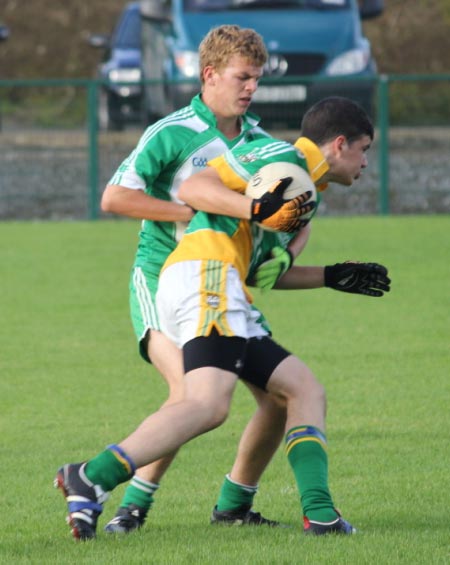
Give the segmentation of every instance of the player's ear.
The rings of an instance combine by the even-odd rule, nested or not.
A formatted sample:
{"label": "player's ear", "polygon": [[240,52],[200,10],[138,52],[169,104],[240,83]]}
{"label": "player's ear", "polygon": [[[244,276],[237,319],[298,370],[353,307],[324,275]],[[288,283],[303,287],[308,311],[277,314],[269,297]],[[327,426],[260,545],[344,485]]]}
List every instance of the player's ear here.
{"label": "player's ear", "polygon": [[348,146],[347,138],[343,135],[339,135],[333,140],[332,144],[332,148],[334,153],[336,157],[339,157],[343,150],[347,148]]}
{"label": "player's ear", "polygon": [[210,65],[207,65],[203,70],[203,76],[204,82],[208,84],[213,85],[214,81],[215,73],[216,72],[214,67]]}
{"label": "player's ear", "polygon": [[338,148],[341,149],[348,144],[347,139],[344,135],[338,135],[335,141],[337,145]]}

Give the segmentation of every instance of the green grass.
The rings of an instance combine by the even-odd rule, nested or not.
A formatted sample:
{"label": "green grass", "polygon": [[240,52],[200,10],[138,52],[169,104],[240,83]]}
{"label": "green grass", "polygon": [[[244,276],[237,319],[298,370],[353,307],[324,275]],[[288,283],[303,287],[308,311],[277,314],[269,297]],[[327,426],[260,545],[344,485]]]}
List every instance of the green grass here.
{"label": "green grass", "polygon": [[107,444],[121,440],[150,412],[156,409],[166,396],[162,380],[139,359],[128,315],[128,274],[136,247],[138,226],[136,222],[60,223],[0,223],[1,326],[0,384],[1,474],[0,563],[191,564],[437,564],[450,562],[449,349],[449,290],[450,222],[448,216],[407,217],[317,218],[303,264],[324,264],[351,259],[380,261],[390,268],[393,292],[379,300],[326,290],[255,293],[255,300],[270,320],[276,337],[309,364],[327,388],[330,483],[336,504],[362,533],[351,538],[305,538],[301,533],[299,504],[292,473],[281,449],[263,477],[255,507],[266,515],[293,524],[291,529],[271,530],[211,527],[207,522],[224,474],[229,471],[241,430],[253,411],[253,402],[243,386],[238,388],[228,423],[185,446],[164,480],[146,527],[134,536],[111,540],[101,528],[113,514],[125,486],[116,489],[101,518],[98,539],[91,543],[77,544],[71,539],[64,521],[65,509],[61,495],[52,489],[53,475],[60,464],[93,456]]}

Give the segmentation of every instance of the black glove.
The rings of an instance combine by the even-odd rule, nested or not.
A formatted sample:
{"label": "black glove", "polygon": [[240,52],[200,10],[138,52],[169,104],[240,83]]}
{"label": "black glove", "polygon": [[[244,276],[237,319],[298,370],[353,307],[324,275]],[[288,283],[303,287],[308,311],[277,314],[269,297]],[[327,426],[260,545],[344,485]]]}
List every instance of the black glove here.
{"label": "black glove", "polygon": [[251,220],[261,223],[265,227],[276,231],[289,232],[294,232],[307,224],[309,220],[302,220],[301,216],[310,212],[316,207],[316,203],[312,202],[304,204],[311,196],[312,192],[308,191],[291,200],[284,200],[283,196],[285,189],[289,186],[292,181],[292,177],[285,177],[275,182],[273,186],[259,198],[252,201]]}
{"label": "black glove", "polygon": [[382,297],[383,293],[390,291],[390,278],[387,276],[388,272],[384,266],[376,263],[345,262],[336,264],[332,266],[326,266],[324,271],[325,281],[325,286],[344,292],[359,294],[376,297]]}

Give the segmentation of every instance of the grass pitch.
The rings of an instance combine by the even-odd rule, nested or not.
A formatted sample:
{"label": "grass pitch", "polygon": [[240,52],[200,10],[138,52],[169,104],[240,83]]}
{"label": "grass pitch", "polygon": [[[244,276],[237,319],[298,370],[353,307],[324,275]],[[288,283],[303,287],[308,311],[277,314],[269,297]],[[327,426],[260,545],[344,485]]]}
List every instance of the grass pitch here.
{"label": "grass pitch", "polygon": [[449,430],[449,288],[450,224],[448,216],[405,217],[317,218],[309,245],[301,260],[303,264],[329,264],[349,259],[378,261],[389,266],[393,292],[378,300],[328,290],[255,292],[255,300],[271,322],[276,338],[308,363],[327,388],[330,483],[336,504],[361,533],[352,537],[305,538],[301,532],[300,509],[293,476],[281,449],[263,477],[255,503],[256,510],[292,525],[290,529],[228,528],[210,526],[208,520],[225,473],[230,469],[240,433],[253,411],[253,402],[243,386],[238,387],[230,417],[224,426],[185,445],[164,480],[145,528],[126,538],[108,537],[101,529],[115,511],[125,486],[117,488],[99,521],[98,539],[88,543],[74,543],[64,522],[65,508],[61,494],[52,488],[53,475],[60,464],[92,457],[108,443],[121,441],[147,414],[159,407],[166,393],[161,378],[139,359],[128,313],[128,277],[137,241],[138,223],[123,221],[88,223],[0,223],[1,339],[0,372],[1,479],[0,563],[193,564],[421,564],[450,563],[449,504],[450,481]]}

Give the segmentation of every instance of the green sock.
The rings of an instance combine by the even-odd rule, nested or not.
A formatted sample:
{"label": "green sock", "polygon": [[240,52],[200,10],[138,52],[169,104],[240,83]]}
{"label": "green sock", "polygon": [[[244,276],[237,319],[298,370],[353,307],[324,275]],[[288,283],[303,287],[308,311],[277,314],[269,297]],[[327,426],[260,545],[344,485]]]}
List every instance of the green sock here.
{"label": "green sock", "polygon": [[232,480],[229,475],[226,475],[225,479],[222,485],[217,505],[217,510],[222,511],[234,510],[243,506],[247,506],[251,507],[253,500],[259,486],[252,486],[240,484]]}
{"label": "green sock", "polygon": [[92,483],[100,485],[104,491],[108,492],[112,490],[119,484],[131,478],[135,470],[135,466],[132,461],[118,445],[109,445],[106,450],[87,462],[85,470],[85,474]]}
{"label": "green sock", "polygon": [[337,516],[328,486],[328,460],[326,450],[326,438],[319,429],[311,426],[300,426],[290,430],[286,435],[286,451],[289,461],[294,473],[301,499],[303,514],[311,520],[321,522],[332,522]]}
{"label": "green sock", "polygon": [[154,501],[153,495],[160,485],[146,481],[135,475],[130,482],[125,491],[124,496],[120,505],[122,507],[126,507],[132,504],[136,505],[147,511],[150,509]]}

